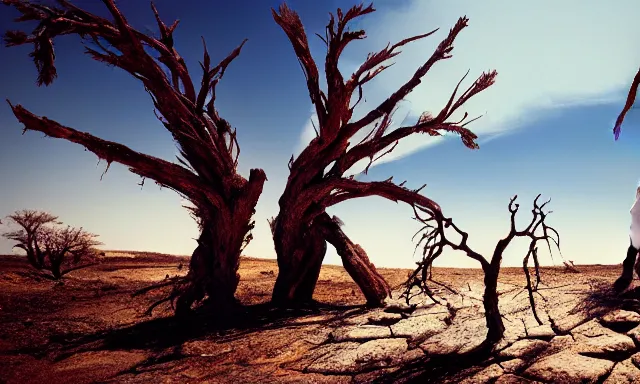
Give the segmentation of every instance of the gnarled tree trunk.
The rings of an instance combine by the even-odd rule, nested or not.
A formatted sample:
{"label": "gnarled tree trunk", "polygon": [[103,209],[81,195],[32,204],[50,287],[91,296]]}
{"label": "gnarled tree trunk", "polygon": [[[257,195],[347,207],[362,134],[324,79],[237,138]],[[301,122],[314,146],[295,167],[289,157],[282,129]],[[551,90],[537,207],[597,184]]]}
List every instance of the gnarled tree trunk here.
{"label": "gnarled tree trunk", "polygon": [[327,248],[325,240],[319,230],[314,227],[308,230],[287,230],[283,224],[287,221],[279,216],[274,222],[273,233],[274,243],[277,255],[279,271],[272,295],[272,301],[275,305],[285,307],[294,307],[307,305],[313,303],[313,293],[320,273],[321,267]]}
{"label": "gnarled tree trunk", "polygon": [[179,149],[178,164],[132,150],[124,145],[104,140],[31,113],[19,105],[12,107],[14,114],[27,130],[40,131],[51,137],[59,138],[80,144],[110,164],[116,162],[123,164],[137,175],[154,180],[158,185],[172,189],[194,205],[193,211],[200,225],[201,233],[186,282],[174,291],[171,298],[178,297],[177,313],[187,312],[194,302],[207,295],[217,307],[235,304],[234,293],[238,283],[237,269],[241,250],[251,239],[249,232],[253,227],[252,215],[267,176],[261,169],[252,169],[248,181],[237,172],[239,149],[236,132],[228,121],[220,117],[215,105],[216,97],[215,89],[230,64],[240,53],[244,42],[214,67],[205,44],[201,70],[200,89],[197,90],[184,60],[174,46],[173,33],[178,23],[167,25],[161,19],[155,6],[151,5],[160,35],[152,36],[135,29],[122,14],[114,0],[103,0],[104,4],[110,15],[109,19],[88,12],[65,0],[59,0],[54,8],[26,1],[7,2],[22,14],[18,21],[35,21],[39,23],[30,35],[20,31],[9,31],[4,35],[7,46],[34,44],[32,56],[39,71],[38,85],[49,84],[57,77],[53,41],[56,36],[75,34],[91,44],[85,45],[85,52],[95,60],[123,69],[141,82],[151,97],[158,119],[171,134]]}
{"label": "gnarled tree trunk", "polygon": [[182,315],[189,311],[193,303],[202,299],[206,296],[212,307],[222,310],[236,306],[235,292],[240,278],[238,271],[241,253],[248,241],[247,237],[254,225],[251,220],[266,177],[262,170],[252,170],[248,181],[242,181],[237,189],[231,191],[226,205],[229,209],[200,208],[196,210],[201,230],[197,246],[192,255],[190,262],[190,268],[187,277],[188,285],[181,291],[176,303],[176,315]]}
{"label": "gnarled tree trunk", "polygon": [[295,306],[313,302],[312,296],[321,270],[321,265],[327,250],[326,241],[334,246],[346,270],[365,296],[368,305],[380,307],[391,293],[389,285],[377,271],[375,265],[371,263],[364,249],[351,241],[338,224],[337,219],[333,219],[325,212],[314,219],[310,229],[306,231],[300,231],[297,237],[293,231],[284,232],[281,225],[276,225],[274,232],[274,238],[279,264],[279,273],[273,293],[272,299],[275,304],[286,306],[291,305]]}

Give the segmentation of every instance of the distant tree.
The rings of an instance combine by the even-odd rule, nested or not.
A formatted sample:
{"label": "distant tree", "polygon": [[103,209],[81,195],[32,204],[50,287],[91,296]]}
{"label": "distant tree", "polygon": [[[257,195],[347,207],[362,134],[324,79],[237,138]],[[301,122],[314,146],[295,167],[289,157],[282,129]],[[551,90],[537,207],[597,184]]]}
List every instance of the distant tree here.
{"label": "distant tree", "polygon": [[[490,349],[503,337],[505,329],[499,309],[499,299],[497,288],[499,274],[504,252],[514,238],[526,238],[530,240],[528,250],[523,260],[523,269],[527,282],[526,287],[534,317],[539,324],[543,324],[536,311],[533,293],[536,292],[541,281],[538,256],[538,242],[542,241],[547,243],[550,253],[552,249],[551,244],[553,242],[559,251],[560,239],[558,232],[544,221],[550,212],[545,212],[544,208],[549,201],[542,204],[538,203],[540,194],[534,199],[532,213],[534,218],[522,229],[516,229],[516,217],[520,205],[516,203],[517,195],[510,200],[508,207],[510,214],[510,228],[508,234],[497,243],[489,260],[466,244],[470,235],[458,228],[451,218],[445,217],[440,210],[432,210],[419,207],[415,210],[415,219],[422,223],[424,227],[416,234],[421,234],[417,247],[423,245],[423,258],[406,282],[403,295],[408,305],[412,297],[421,294],[426,294],[436,302],[428,283],[431,281],[433,262],[439,257],[447,247],[463,252],[469,257],[479,262],[484,274],[484,288],[483,303],[488,331],[485,341],[479,346],[478,350]],[[532,258],[536,280],[532,284],[529,268],[529,262]],[[451,230],[460,241],[452,241],[446,234],[447,229]]]}
{"label": "distant tree", "polygon": [[[16,242],[13,248],[19,248],[25,251],[27,259],[31,265],[37,269],[50,271],[53,279],[59,279],[69,272],[86,266],[94,260],[98,251],[94,248],[102,243],[96,240],[97,235],[85,231],[81,228],[65,227],[59,227],[62,223],[57,221],[57,217],[45,212],[30,210],[23,210],[8,216],[10,220],[21,227],[21,229],[2,234],[6,238]],[[85,264],[78,264],[83,260]],[[63,266],[68,267],[63,271]]]}
{"label": "distant tree", "polygon": [[[284,192],[279,201],[280,213],[270,222],[278,260],[279,272],[271,300],[280,305],[297,305],[311,301],[326,249],[327,241],[335,247],[346,269],[362,291],[370,305],[381,305],[390,292],[389,286],[369,260],[363,248],[352,242],[340,228],[339,219],[328,215],[326,209],[347,200],[369,196],[378,196],[386,199],[432,210],[439,210],[438,204],[418,193],[422,188],[411,190],[404,187],[405,183],[395,184],[391,180],[366,182],[357,180],[346,174],[354,165],[362,160],[369,161],[365,174],[371,164],[393,150],[399,141],[418,134],[438,136],[448,133],[459,135],[464,145],[471,149],[477,149],[476,135],[465,127],[474,119],[466,122],[467,114],[459,121],[449,120],[470,98],[491,86],[497,75],[496,70],[484,73],[456,99],[461,80],[454,89],[448,103],[435,117],[425,112],[412,124],[390,130],[393,114],[398,104],[420,84],[422,79],[437,62],[450,58],[455,38],[467,26],[468,18],[460,18],[434,52],[401,87],[381,103],[358,119],[353,118],[354,110],[363,97],[362,87],[390,66],[389,60],[397,56],[404,45],[429,36],[435,31],[405,39],[369,55],[356,71],[345,78],[339,67],[339,60],[348,43],[365,38],[365,30],[350,31],[348,27],[350,22],[375,10],[372,6],[357,5],[347,11],[337,10],[337,18],[331,13],[324,37],[318,35],[327,47],[324,65],[327,84],[326,93],[321,88],[318,68],[310,52],[307,36],[298,14],[283,4],[278,11],[272,10],[274,19],[287,35],[303,70],[311,100],[317,116],[316,136],[296,158],[292,157],[289,163],[290,174]],[[358,142],[354,141],[356,137],[365,137]]]}
{"label": "distant tree", "polygon": [[41,228],[48,224],[62,224],[58,221],[58,217],[45,212],[33,210],[21,210],[7,216],[9,220],[21,227],[20,230],[4,233],[3,236],[8,239],[17,242],[13,247],[25,250],[28,262],[36,269],[42,269],[44,266],[44,254],[39,246],[40,244],[36,239],[41,232]]}
{"label": "distant tree", "polygon": [[60,138],[80,144],[107,162],[107,168],[113,162],[121,163],[141,177],[155,180],[157,184],[174,190],[192,203],[192,211],[201,229],[197,247],[193,253],[187,278],[173,291],[171,299],[177,299],[176,313],[188,312],[193,303],[207,296],[215,307],[227,307],[236,303],[234,295],[239,280],[238,269],[241,250],[251,239],[250,232],[254,226],[252,218],[267,175],[260,169],[251,169],[248,180],[237,173],[239,149],[235,131],[227,121],[220,117],[215,107],[215,90],[229,64],[239,55],[244,42],[213,68],[205,45],[200,89],[196,90],[184,60],[175,49],[173,35],[178,21],[168,26],[161,20],[155,7],[151,5],[159,30],[159,38],[140,32],[131,26],[116,5],[114,0],[102,0],[111,16],[111,20],[92,14],[65,0],[58,0],[55,7],[22,0],[2,0],[3,4],[11,6],[21,14],[16,22],[33,21],[37,23],[30,35],[20,31],[7,31],[4,37],[7,46],[33,44],[32,57],[38,70],[38,85],[49,85],[57,76],[54,60],[53,38],[65,35],[79,35],[85,44],[85,51],[92,59],[123,69],[141,82],[153,101],[158,118],[173,137],[179,150],[178,164],[132,150],[121,144],[104,140],[87,133],[67,127],[45,117],[39,117],[19,105],[11,105],[14,114],[27,130],[40,131],[51,137]]}

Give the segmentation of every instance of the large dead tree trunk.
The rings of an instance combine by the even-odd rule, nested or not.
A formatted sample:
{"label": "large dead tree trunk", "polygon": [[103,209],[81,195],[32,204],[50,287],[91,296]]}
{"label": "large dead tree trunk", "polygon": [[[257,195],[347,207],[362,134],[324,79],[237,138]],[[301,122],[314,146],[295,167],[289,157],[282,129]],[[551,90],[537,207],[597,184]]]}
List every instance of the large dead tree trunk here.
{"label": "large dead tree trunk", "polygon": [[313,294],[320,272],[327,248],[324,238],[318,229],[306,230],[300,229],[296,230],[286,229],[278,222],[274,222],[273,232],[276,251],[279,256],[278,261],[279,271],[272,295],[272,303],[281,306],[303,306],[313,303]]}
{"label": "large dead tree trunk", "polygon": [[5,5],[13,6],[22,15],[18,21],[37,21],[37,26],[29,35],[21,31],[9,31],[4,35],[7,46],[34,44],[32,56],[39,72],[38,85],[49,85],[57,75],[54,59],[53,39],[62,35],[79,35],[85,44],[85,51],[93,59],[124,70],[143,83],[145,89],[151,97],[159,120],[172,135],[179,149],[178,164],[134,151],[122,144],[106,141],[89,134],[62,125],[45,117],[36,116],[19,105],[12,106],[13,112],[27,130],[41,131],[47,135],[80,144],[107,162],[107,168],[113,162],[121,163],[143,178],[155,180],[158,185],[175,190],[192,204],[192,212],[200,225],[201,233],[186,282],[171,297],[178,297],[178,312],[183,313],[195,301],[207,296],[216,304],[231,305],[238,280],[237,271],[241,249],[251,240],[252,216],[267,176],[260,168],[251,170],[248,180],[237,173],[239,149],[235,131],[227,121],[220,117],[215,106],[215,89],[230,63],[239,55],[244,42],[214,67],[204,44],[201,85],[197,92],[184,60],[175,49],[173,35],[178,22],[168,26],[161,20],[155,7],[151,5],[159,31],[159,38],[140,32],[131,26],[116,5],[114,0],[102,0],[111,16],[111,20],[89,13],[65,0],[58,0],[55,7],[26,1],[2,0]]}
{"label": "large dead tree trunk", "polygon": [[234,203],[236,207],[235,214],[231,219],[217,215],[210,218],[202,218],[200,222],[201,232],[197,241],[198,245],[192,255],[188,277],[189,283],[180,294],[176,303],[176,314],[182,315],[188,312],[194,302],[198,301],[207,296],[213,308],[223,309],[232,307],[238,304],[235,298],[235,294],[240,278],[238,271],[241,252],[247,242],[246,238],[249,231],[253,228],[253,224],[250,220],[259,194],[257,190],[255,195],[242,196]]}
{"label": "large dead tree trunk", "polygon": [[[310,52],[306,33],[298,15],[284,4],[277,11],[273,10],[274,19],[287,35],[304,72],[310,96],[318,121],[316,136],[297,158],[292,157],[289,163],[290,173],[284,192],[279,200],[280,212],[272,222],[272,229],[280,271],[272,299],[280,305],[301,300],[311,300],[312,293],[307,288],[313,286],[313,277],[317,275],[324,252],[308,250],[305,239],[318,239],[317,231],[339,251],[343,264],[365,295],[369,304],[380,305],[389,293],[388,285],[376,271],[363,249],[355,244],[336,226],[322,224],[326,209],[348,199],[370,196],[377,196],[394,201],[402,201],[410,205],[439,209],[434,202],[419,194],[420,189],[411,190],[392,183],[391,178],[383,182],[363,182],[355,180],[348,172],[357,162],[370,160],[365,172],[373,162],[393,150],[399,141],[415,134],[441,135],[446,132],[457,133],[468,148],[477,149],[476,136],[466,128],[466,115],[460,121],[450,121],[451,116],[468,100],[494,83],[497,72],[483,73],[463,94],[456,98],[459,84],[455,88],[445,108],[435,117],[425,113],[412,125],[390,129],[393,113],[399,102],[409,95],[436,62],[449,58],[455,38],[467,24],[468,18],[461,17],[435,51],[400,88],[379,105],[358,119],[353,118],[354,109],[362,99],[362,86],[373,79],[390,65],[388,61],[400,53],[398,49],[409,43],[429,36],[436,31],[406,39],[369,55],[363,64],[350,76],[343,76],[337,65],[341,55],[348,43],[365,37],[365,31],[349,31],[348,23],[375,10],[370,6],[356,5],[344,13],[338,8],[337,18],[332,14],[322,39],[327,47],[324,68],[327,82],[325,91],[321,89],[318,68]],[[355,91],[359,93],[355,104],[351,105]],[[353,137],[357,135],[365,137],[358,142]]]}

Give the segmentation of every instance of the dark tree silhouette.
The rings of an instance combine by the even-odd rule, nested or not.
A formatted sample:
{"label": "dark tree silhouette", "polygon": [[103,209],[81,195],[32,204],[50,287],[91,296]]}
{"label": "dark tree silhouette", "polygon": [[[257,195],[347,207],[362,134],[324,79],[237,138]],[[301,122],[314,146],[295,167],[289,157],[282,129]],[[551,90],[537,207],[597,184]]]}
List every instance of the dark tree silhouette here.
{"label": "dark tree silhouette", "polygon": [[[438,302],[433,296],[428,284],[431,279],[432,264],[443,252],[446,247],[463,252],[469,257],[479,262],[484,274],[484,289],[483,303],[488,331],[486,339],[478,349],[492,348],[503,336],[505,328],[499,311],[497,285],[503,254],[513,239],[520,237],[529,238],[530,242],[528,250],[523,261],[523,268],[527,283],[526,288],[529,294],[529,298],[533,314],[538,323],[543,324],[536,312],[533,294],[538,288],[540,281],[540,275],[537,248],[538,241],[546,242],[551,253],[551,241],[560,250],[560,240],[558,232],[553,228],[547,225],[545,221],[549,212],[543,210],[550,200],[542,204],[538,203],[539,195],[534,199],[532,212],[533,218],[523,230],[516,229],[516,215],[519,209],[519,204],[515,203],[517,195],[511,199],[508,207],[510,214],[510,226],[509,233],[502,239],[497,242],[493,253],[489,261],[482,255],[470,248],[467,242],[469,235],[456,226],[451,218],[445,217],[440,210],[430,210],[417,207],[414,211],[416,219],[425,226],[415,235],[421,234],[417,247],[423,244],[423,259],[409,277],[405,286],[404,297],[408,304],[413,296],[425,294]],[[536,278],[536,282],[532,285],[528,265],[530,258],[533,259]],[[446,234],[446,229],[450,229],[461,239],[456,242],[450,240]],[[417,287],[417,292],[412,292],[414,287]]]}
{"label": "dark tree silhouette", "polygon": [[37,84],[49,85],[57,75],[54,60],[53,38],[65,35],[79,35],[85,44],[85,52],[95,60],[123,69],[142,82],[153,101],[158,118],[173,137],[180,152],[179,164],[134,151],[121,144],[100,139],[90,134],[67,127],[45,117],[39,117],[19,105],[11,106],[15,115],[25,128],[80,144],[110,164],[115,161],[126,166],[134,173],[154,180],[161,186],[175,190],[193,204],[192,210],[200,226],[198,245],[193,253],[187,278],[173,291],[172,298],[177,298],[176,313],[188,312],[194,302],[207,296],[214,305],[226,307],[235,304],[234,294],[239,280],[237,272],[241,250],[251,239],[252,217],[266,177],[262,169],[251,169],[248,181],[237,173],[239,149],[235,131],[226,120],[220,117],[215,107],[215,89],[230,63],[239,55],[244,42],[213,68],[205,45],[200,89],[196,90],[184,60],[174,48],[173,32],[178,25],[177,21],[168,26],[161,20],[155,7],[151,5],[160,33],[160,37],[154,37],[134,29],[127,21],[113,0],[103,0],[112,20],[92,14],[64,0],[57,0],[57,6],[48,6],[20,0],[1,0],[4,4],[15,8],[21,15],[16,21],[36,21],[37,25],[30,34],[20,31],[7,31],[4,38],[7,46],[33,44],[32,56],[39,72]]}
{"label": "dark tree silhouette", "polygon": [[20,230],[4,233],[3,237],[16,242],[13,248],[19,248],[25,251],[29,263],[36,269],[42,269],[44,266],[44,254],[40,248],[39,244],[36,240],[42,226],[49,224],[59,224],[58,217],[46,212],[31,210],[21,210],[7,216],[10,222],[14,223],[21,227]]}
{"label": "dark tree silhouette", "polygon": [[19,230],[5,233],[2,236],[17,243],[12,247],[23,249],[27,254],[27,259],[33,268],[40,269],[44,268],[44,254],[40,248],[39,244],[36,240],[42,226],[49,224],[62,224],[58,221],[58,217],[46,212],[37,211],[29,209],[26,209],[21,211],[17,211],[8,216],[8,219],[21,227]]}
{"label": "dark tree silhouette", "polygon": [[[2,234],[5,238],[17,242],[13,247],[25,250],[27,259],[32,266],[39,270],[50,270],[53,279],[60,279],[69,272],[95,264],[95,257],[97,253],[94,247],[103,244],[96,240],[97,235],[85,231],[81,228],[75,228],[68,226],[64,228],[60,227],[61,222],[57,221],[57,217],[45,212],[29,210],[22,210],[8,216],[9,220],[19,225],[21,229]],[[84,259],[85,264],[78,264]],[[67,266],[66,270],[62,270],[63,266]],[[67,258],[72,255],[72,259]]]}
{"label": "dark tree silhouette", "polygon": [[[375,11],[372,6],[355,5],[345,13],[338,9],[336,18],[332,13],[324,37],[318,35],[327,46],[324,68],[327,83],[326,92],[321,89],[317,65],[311,55],[306,34],[298,14],[282,4],[278,11],[272,10],[274,19],[287,35],[304,72],[311,100],[314,106],[318,121],[316,136],[296,159],[291,158],[289,165],[290,173],[285,190],[279,201],[279,214],[270,222],[278,258],[279,272],[272,298],[279,305],[299,304],[311,301],[328,241],[336,248],[346,269],[357,283],[370,305],[380,305],[389,294],[389,285],[378,273],[362,248],[350,240],[340,229],[337,218],[331,219],[325,209],[350,199],[371,196],[375,196],[433,210],[439,209],[436,203],[418,193],[422,189],[410,190],[389,180],[369,182],[359,181],[345,174],[357,162],[369,159],[369,165],[394,149],[399,141],[415,134],[438,136],[448,133],[458,134],[467,148],[476,149],[476,135],[466,128],[466,114],[460,122],[448,120],[469,99],[493,84],[497,73],[492,71],[482,74],[469,88],[456,98],[457,91],[462,81],[456,86],[446,106],[435,116],[425,113],[413,124],[390,130],[392,115],[398,104],[419,84],[435,63],[450,58],[455,38],[467,26],[468,18],[460,18],[434,52],[401,87],[384,101],[359,119],[353,119],[354,110],[362,99],[362,87],[391,65],[388,61],[400,53],[399,49],[409,43],[429,36],[436,31],[408,38],[369,55],[356,71],[346,78],[338,68],[339,59],[346,46],[353,41],[365,38],[365,31],[349,31],[348,26],[351,21]],[[368,133],[364,139],[356,143],[354,136]]]}

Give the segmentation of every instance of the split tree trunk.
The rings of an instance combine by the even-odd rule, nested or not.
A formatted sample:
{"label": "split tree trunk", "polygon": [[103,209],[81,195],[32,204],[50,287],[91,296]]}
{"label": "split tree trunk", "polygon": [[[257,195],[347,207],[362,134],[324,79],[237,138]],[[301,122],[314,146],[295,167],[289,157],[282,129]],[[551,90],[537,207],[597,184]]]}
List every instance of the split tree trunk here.
{"label": "split tree trunk", "polygon": [[293,227],[285,224],[285,220],[276,219],[274,230],[274,240],[278,261],[279,271],[272,297],[272,301],[276,306],[295,307],[313,303],[313,293],[316,285],[327,248],[326,242],[331,243],[336,249],[341,258],[346,270],[361,290],[370,306],[380,306],[384,304],[384,299],[390,295],[390,287],[369,260],[365,251],[357,244],[353,243],[341,229],[339,225],[330,218],[328,214],[324,213],[317,217],[307,231],[288,231],[284,229]]}

